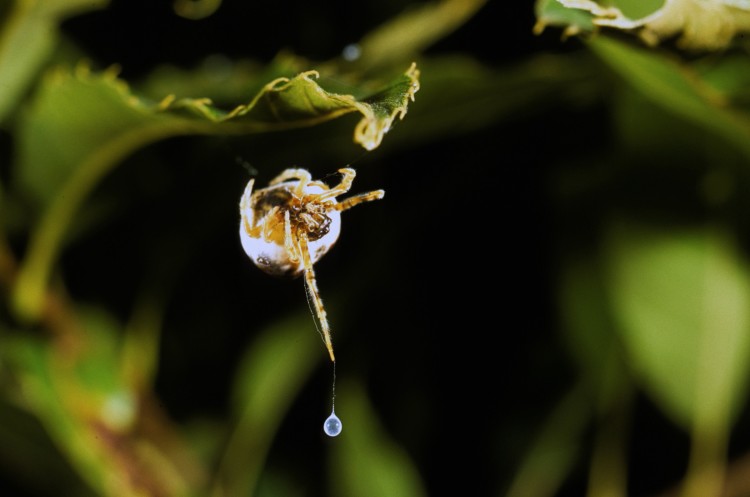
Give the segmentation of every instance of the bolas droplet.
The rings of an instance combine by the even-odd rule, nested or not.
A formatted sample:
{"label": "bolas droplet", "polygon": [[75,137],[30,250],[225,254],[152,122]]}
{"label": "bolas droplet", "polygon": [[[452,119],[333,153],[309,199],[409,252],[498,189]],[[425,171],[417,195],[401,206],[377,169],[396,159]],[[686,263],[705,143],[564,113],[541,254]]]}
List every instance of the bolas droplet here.
{"label": "bolas droplet", "polygon": [[341,433],[342,429],[342,425],[341,420],[334,414],[336,413],[332,411],[331,415],[325,420],[323,427],[324,431],[328,436],[332,437],[336,437]]}

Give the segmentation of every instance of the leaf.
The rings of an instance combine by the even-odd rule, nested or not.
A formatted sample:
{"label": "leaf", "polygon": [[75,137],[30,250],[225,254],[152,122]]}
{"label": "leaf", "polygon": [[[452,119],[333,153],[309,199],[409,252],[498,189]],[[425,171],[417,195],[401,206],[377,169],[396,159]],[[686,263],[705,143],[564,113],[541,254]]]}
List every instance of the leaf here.
{"label": "leaf", "polygon": [[604,250],[607,265],[608,293],[620,325],[621,336],[637,373],[653,398],[678,424],[692,428],[699,426],[703,432],[720,433],[726,428],[746,400],[748,372],[750,364],[750,273],[730,235],[718,227],[659,229],[629,222],[615,222],[609,231]]}
{"label": "leaf", "polygon": [[[24,406],[38,417],[56,444],[79,473],[92,488],[103,490],[107,477],[108,470],[102,463],[100,447],[92,441],[96,439],[79,416],[85,412],[92,413],[102,406],[100,397],[83,395],[74,388],[75,380],[69,375],[70,371],[57,365],[49,348],[42,341],[26,338],[3,342],[3,357],[11,366],[20,384]],[[76,409],[89,405],[84,411]]]}
{"label": "leaf", "polygon": [[720,92],[718,87],[713,87],[703,82],[698,73],[688,66],[666,58],[655,53],[604,37],[600,37],[591,41],[589,46],[628,83],[654,103],[676,114],[713,132],[733,145],[745,155],[750,157],[750,118],[745,114],[727,105],[727,96]]}
{"label": "leaf", "polygon": [[103,8],[108,4],[108,0],[48,0],[44,1],[16,0],[11,3],[10,11],[2,24],[0,34],[0,101],[0,123],[4,121],[17,104],[35,76],[55,46],[58,35],[57,25],[65,18],[88,11]]}
{"label": "leaf", "polygon": [[21,123],[17,171],[20,183],[39,200],[46,203],[46,209],[32,236],[28,253],[23,262],[13,295],[14,307],[20,318],[34,320],[39,314],[48,277],[66,232],[87,196],[100,180],[124,158],[139,148],[158,140],[177,135],[258,133],[313,125],[353,112],[361,113],[361,118],[354,130],[354,140],[368,150],[378,147],[396,118],[403,118],[419,87],[419,72],[414,64],[406,71],[363,98],[328,92],[316,83],[317,72],[307,71],[290,78],[278,78],[268,83],[246,104],[239,105],[228,111],[214,107],[207,99],[165,97],[161,102],[155,103],[136,96],[114,72],[92,73],[83,65],[72,71],[60,69],[49,76],[40,88],[34,104]]}
{"label": "leaf", "polygon": [[199,20],[210,16],[221,6],[222,0],[174,0],[173,7],[175,13],[182,17],[193,20]]}
{"label": "leaf", "polygon": [[726,54],[719,58],[709,57],[696,61],[692,66],[703,82],[708,84],[727,97],[732,106],[742,108],[746,113],[750,108],[750,61],[746,55],[738,53],[736,54]]}
{"label": "leaf", "polygon": [[592,21],[593,16],[588,12],[578,9],[573,9],[565,7],[557,0],[537,0],[535,4],[535,12],[537,21],[533,29],[534,34],[540,35],[547,26],[564,26],[563,38],[565,38],[576,35],[582,32],[589,32],[594,29],[594,25]]}
{"label": "leaf", "polygon": [[95,308],[88,308],[79,313],[81,327],[75,337],[71,333],[65,340],[43,341],[28,334],[18,334],[12,339],[4,340],[0,351],[19,386],[18,402],[39,419],[51,438],[78,473],[99,495],[116,495],[124,497],[142,496],[145,488],[153,490],[154,495],[185,495],[191,481],[199,481],[202,472],[197,467],[183,468],[184,450],[177,458],[174,440],[159,439],[162,421],[154,417],[144,398],[138,398],[123,369],[122,347],[119,324],[105,312]]}
{"label": "leaf", "polygon": [[371,68],[401,63],[404,57],[415,57],[430,45],[461,26],[485,4],[487,0],[443,0],[428,3],[409,9],[399,16],[368,34],[358,44],[360,55],[356,61],[358,66],[364,66]]}
{"label": "leaf", "polygon": [[300,313],[279,322],[263,332],[248,350],[239,366],[233,391],[233,409],[236,422],[217,471],[217,487],[213,495],[252,495],[263,467],[268,450],[289,406],[315,366],[326,356],[308,314]]}
{"label": "leaf", "polygon": [[524,456],[506,494],[506,497],[551,497],[558,494],[560,488],[570,473],[581,451],[581,438],[593,415],[593,411],[586,387],[578,384],[552,409],[535,439]]}
{"label": "leaf", "polygon": [[750,3],[745,0],[665,0],[663,6],[654,12],[640,18],[631,18],[624,14],[620,8],[613,6],[604,6],[592,0],[558,0],[563,6],[573,9],[578,9],[591,13],[594,17],[592,22],[596,25],[636,32],[647,44],[654,46],[662,41],[679,35],[677,42],[678,46],[686,50],[699,51],[726,49],[736,36],[750,32]]}
{"label": "leaf", "polygon": [[[3,398],[0,402],[0,464],[3,468],[4,475],[13,475],[14,479],[35,495],[56,495],[61,488],[65,488],[65,494],[74,497],[96,497],[95,493],[80,479],[54,445],[36,418],[30,414],[7,402]],[[46,478],[39,478],[39,474],[44,474]]]}
{"label": "leaf", "polygon": [[358,383],[349,382],[341,385],[337,398],[337,413],[343,423],[343,431],[331,444],[330,477],[333,495],[342,497],[355,495],[359,497],[421,497],[427,495],[416,467],[408,455],[388,434],[377,418],[362,386]]}
{"label": "leaf", "polygon": [[176,99],[196,97],[209,98],[218,107],[232,107],[234,103],[247,98],[247,96],[261,91],[266,82],[291,74],[302,72],[306,67],[306,61],[287,54],[277,57],[265,67],[258,62],[250,59],[231,59],[222,55],[212,55],[205,58],[192,68],[163,64],[151,71],[144,79],[134,84],[134,91],[143,95],[145,99],[160,100],[166,95],[175,95]]}

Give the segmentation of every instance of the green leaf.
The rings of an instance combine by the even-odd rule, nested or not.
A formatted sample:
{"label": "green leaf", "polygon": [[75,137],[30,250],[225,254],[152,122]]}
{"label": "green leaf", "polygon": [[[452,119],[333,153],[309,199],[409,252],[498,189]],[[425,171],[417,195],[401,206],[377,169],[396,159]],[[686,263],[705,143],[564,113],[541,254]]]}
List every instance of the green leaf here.
{"label": "green leaf", "polygon": [[371,32],[360,41],[358,47],[362,55],[355,61],[357,66],[372,68],[401,63],[405,57],[410,58],[415,57],[430,45],[461,26],[485,4],[487,0],[444,0],[430,2],[410,9],[394,19]]}
{"label": "green leaf", "polygon": [[539,34],[548,26],[558,26],[564,28],[564,37],[575,35],[584,32],[594,31],[596,27],[601,21],[601,17],[605,17],[609,14],[615,12],[622,16],[637,17],[643,17],[651,14],[664,4],[664,0],[617,0],[606,2],[606,6],[600,6],[596,3],[585,0],[537,0],[535,7],[537,22],[534,28],[535,34]]}
{"label": "green leaf", "polygon": [[69,369],[56,362],[54,355],[46,343],[30,338],[12,340],[4,340],[2,349],[3,357],[12,368],[15,376],[20,385],[24,407],[38,417],[56,444],[79,473],[92,488],[104,490],[108,470],[102,463],[97,445],[92,443],[94,439],[93,435],[82,421],[86,416],[78,417],[85,412],[89,414],[96,412],[101,405],[101,399],[84,394],[77,386],[77,382]]}
{"label": "green leaf", "polygon": [[269,448],[289,406],[319,361],[328,357],[308,313],[300,313],[279,322],[263,332],[259,338],[248,350],[239,366],[233,393],[233,411],[237,421],[226,447],[217,472],[217,486],[213,495],[252,495],[257,485]]}
{"label": "green leaf", "polygon": [[91,73],[86,66],[80,65],[73,71],[61,67],[46,78],[30,110],[21,121],[18,169],[20,185],[40,200],[48,200],[61,191],[74,174],[92,160],[106,161],[111,168],[112,157],[120,158],[149,143],[170,136],[190,134],[237,134],[266,132],[313,125],[354,111],[363,115],[355,130],[354,140],[368,150],[377,148],[396,117],[403,117],[419,86],[419,72],[414,65],[405,72],[384,83],[378,80],[380,87],[359,98],[349,95],[328,92],[315,81],[318,77],[317,71],[304,71],[291,78],[274,77],[273,81],[253,84],[260,89],[250,101],[227,110],[216,107],[207,98],[179,98],[169,95],[156,102],[137,96],[112,70],[101,73]]}
{"label": "green leaf", "polygon": [[665,0],[612,0],[604,3],[615,7],[621,11],[626,16],[632,19],[646,17],[655,13],[660,9],[665,6]]}
{"label": "green leaf", "polygon": [[562,5],[568,8],[587,12],[591,14],[595,25],[635,32],[649,45],[656,45],[662,41],[679,35],[677,45],[684,49],[693,51],[720,50],[726,48],[736,36],[750,32],[750,4],[726,0],[651,0],[647,2],[632,0],[620,0],[611,5],[591,0],[558,0]]}
{"label": "green leaf", "polygon": [[581,439],[585,429],[593,417],[593,411],[586,386],[578,385],[565,396],[552,410],[523,458],[506,494],[506,497],[552,497],[558,494],[560,488],[570,473],[581,451]]}
{"label": "green leaf", "polygon": [[[22,482],[23,486],[35,495],[55,495],[64,487],[66,495],[73,497],[96,497],[96,495],[75,473],[34,416],[2,399],[0,403],[0,463],[6,476],[12,474],[16,481]],[[44,474],[46,478],[39,478],[39,474]]]}
{"label": "green leaf", "polygon": [[209,98],[218,107],[233,107],[235,103],[261,91],[267,82],[288,75],[303,72],[306,67],[307,61],[288,54],[278,56],[265,67],[258,62],[250,59],[231,59],[222,55],[212,55],[205,58],[194,67],[186,68],[166,64],[158,66],[142,80],[133,84],[134,91],[142,94],[145,98],[158,101],[166,95],[174,95],[176,99],[191,98]]}
{"label": "green leaf", "polygon": [[726,54],[719,58],[709,57],[696,61],[693,66],[701,79],[719,92],[727,96],[729,103],[736,107],[741,107],[746,113],[750,108],[750,61],[745,54],[735,53],[737,54]]}
{"label": "green leaf", "polygon": [[633,366],[654,399],[676,422],[686,427],[700,427],[703,432],[722,433],[745,401],[750,357],[750,273],[731,236],[717,227],[660,229],[627,222],[615,222],[606,239],[604,255],[607,262],[608,292],[620,325],[621,337],[629,352]]}
{"label": "green leaf", "polygon": [[199,20],[210,16],[221,6],[222,0],[174,0],[173,7],[176,14],[191,20]]}
{"label": "green leaf", "polygon": [[40,88],[33,106],[21,122],[17,172],[20,183],[39,200],[46,203],[45,211],[32,236],[29,251],[22,265],[13,296],[14,307],[20,318],[34,320],[39,314],[48,277],[66,233],[87,196],[100,180],[124,158],[139,148],[158,140],[177,135],[258,133],[313,125],[350,113],[360,113],[361,117],[354,130],[354,141],[370,151],[378,146],[396,118],[403,118],[419,86],[419,72],[413,63],[406,71],[359,99],[352,95],[328,92],[315,81],[316,71],[307,71],[290,78],[279,78],[267,83],[248,103],[226,110],[215,107],[207,99],[165,97],[161,102],[151,102],[137,96],[112,71],[93,74],[83,65],[72,71],[61,69],[50,75]]}
{"label": "green leaf", "polygon": [[416,467],[408,455],[388,434],[377,418],[362,386],[358,383],[348,382],[341,385],[337,397],[337,415],[342,419],[343,431],[337,438],[331,441],[330,479],[332,487],[333,495],[342,497],[355,495],[359,497],[419,497],[427,495]]}
{"label": "green leaf", "polygon": [[703,82],[697,73],[684,63],[677,62],[655,53],[604,37],[600,37],[590,42],[590,47],[608,64],[613,68],[620,77],[653,102],[675,114],[717,134],[750,158],[750,118],[745,114],[727,105],[727,97],[716,89]]}
{"label": "green leaf", "polygon": [[1,26],[0,37],[0,89],[0,123],[4,120],[20,101],[35,76],[54,48],[58,37],[58,24],[65,18],[88,11],[102,8],[108,4],[108,0],[15,0]]}
{"label": "green leaf", "polygon": [[[117,485],[116,496],[133,497],[143,495],[143,487],[158,488],[165,495],[184,495],[190,483],[201,472],[194,466],[189,473],[181,467],[184,450],[179,458],[173,457],[174,439],[166,443],[159,431],[163,427],[159,420],[149,418],[147,429],[139,422],[154,412],[147,407],[148,402],[137,396],[124,373],[119,324],[104,311],[94,308],[86,308],[77,313],[74,332],[69,332],[63,339],[43,341],[26,333],[19,333],[1,343],[0,358],[6,361],[13,376],[19,386],[18,402],[40,420],[50,437],[84,480],[100,495],[113,495],[112,485]],[[137,479],[132,474],[134,466],[139,469]]]}
{"label": "green leaf", "polygon": [[592,21],[593,15],[582,10],[569,8],[564,6],[557,0],[537,0],[535,4],[535,12],[537,20],[533,30],[536,35],[541,34],[547,26],[560,26],[564,27],[564,37],[572,36],[582,32],[589,32],[594,29],[594,25]]}
{"label": "green leaf", "polygon": [[29,396],[30,403],[39,416],[54,425],[55,417],[42,406],[54,399],[65,406],[60,408],[68,411],[68,416],[89,421],[95,420],[116,429],[130,425],[134,418],[134,402],[129,387],[123,380],[120,368],[120,353],[119,326],[110,315],[99,309],[88,307],[79,309],[80,334],[72,333],[64,340],[49,343],[30,338],[26,339],[17,338],[6,344],[9,359],[15,366],[15,370],[24,372],[34,378],[34,385],[48,389],[44,394]]}

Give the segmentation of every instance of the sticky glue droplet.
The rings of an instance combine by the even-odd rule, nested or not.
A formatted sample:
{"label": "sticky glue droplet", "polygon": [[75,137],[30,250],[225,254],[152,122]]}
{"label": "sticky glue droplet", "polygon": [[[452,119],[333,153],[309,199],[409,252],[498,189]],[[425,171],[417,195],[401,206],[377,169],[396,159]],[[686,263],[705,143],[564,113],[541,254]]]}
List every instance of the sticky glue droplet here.
{"label": "sticky glue droplet", "polygon": [[328,436],[332,437],[336,437],[341,433],[342,429],[342,424],[339,418],[334,414],[336,413],[332,411],[331,415],[325,420],[323,427],[324,431]]}

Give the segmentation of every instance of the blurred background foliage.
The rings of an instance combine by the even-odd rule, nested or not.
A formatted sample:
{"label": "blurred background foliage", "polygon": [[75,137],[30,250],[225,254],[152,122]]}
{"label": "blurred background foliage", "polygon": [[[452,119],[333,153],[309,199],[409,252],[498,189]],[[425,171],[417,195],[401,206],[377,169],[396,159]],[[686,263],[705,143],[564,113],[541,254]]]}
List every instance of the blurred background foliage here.
{"label": "blurred background foliage", "polygon": [[[677,495],[699,497],[750,495],[750,415],[747,404],[750,319],[749,224],[750,99],[749,10],[743,3],[718,0],[548,0],[509,2],[470,0],[258,3],[233,0],[0,0],[0,407],[0,477],[4,496],[420,496],[449,494],[457,483],[464,494],[518,497]],[[273,279],[254,268],[238,244],[238,200],[250,176],[261,186],[287,167],[303,167],[332,184],[345,164],[358,170],[352,193],[384,188],[385,199],[345,213],[341,239],[315,267],[332,326],[338,361],[337,411],[345,426],[341,436],[330,440],[320,429],[330,409],[331,369],[307,308],[302,282]]]}

